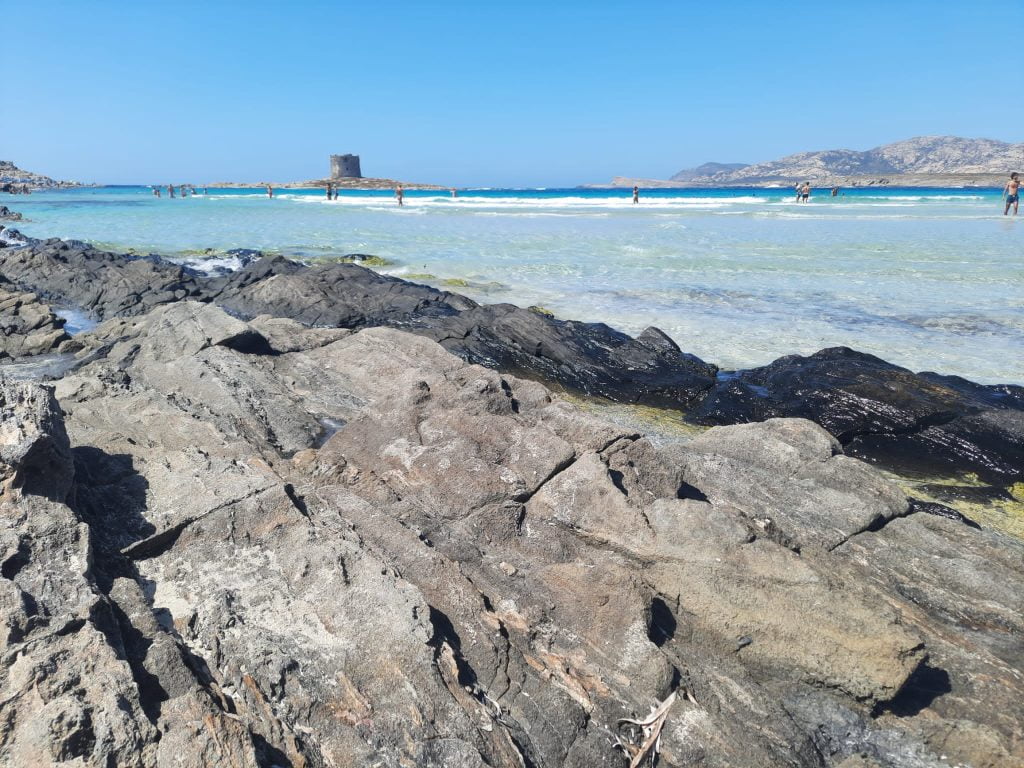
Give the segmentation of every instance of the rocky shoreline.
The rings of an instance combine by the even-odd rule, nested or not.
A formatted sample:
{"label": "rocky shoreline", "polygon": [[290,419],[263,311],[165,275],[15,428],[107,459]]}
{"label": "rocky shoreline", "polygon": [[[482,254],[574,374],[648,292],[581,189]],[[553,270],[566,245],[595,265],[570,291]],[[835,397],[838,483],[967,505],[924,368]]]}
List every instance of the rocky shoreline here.
{"label": "rocky shoreline", "polygon": [[[657,763],[666,766],[1008,767],[1024,759],[1024,542],[905,492],[865,462],[916,475],[970,475],[995,494],[1024,482],[1024,389],[909,371],[852,350],[834,349],[728,374],[686,353],[656,328],[632,338],[603,325],[565,321],[509,305],[489,305],[345,264],[307,266],[264,257],[229,275],[209,277],[161,260],[109,253],[75,241],[35,240],[0,228],[0,310],[6,355],[60,355],[63,369],[48,384],[0,378],[0,510],[0,628],[0,764],[166,766],[621,766]],[[646,436],[577,409],[550,391],[552,386],[617,401],[683,410],[691,422],[714,427],[688,441]],[[102,323],[71,338],[48,303],[83,309]]]}
{"label": "rocky shoreline", "polygon": [[774,417],[802,417],[825,427],[853,455],[911,477],[967,476],[998,490],[1024,481],[1024,387],[1016,385],[980,385],[958,377],[906,370],[871,355],[844,348],[826,349],[807,357],[787,356],[760,368],[728,373],[682,350],[658,328],[649,328],[634,339],[603,324],[561,320],[543,312],[507,304],[481,305],[465,296],[375,273],[354,263],[303,264],[246,250],[242,269],[211,277],[156,257],[110,253],[76,241],[28,239],[12,228],[0,228],[0,278],[62,306],[75,306],[99,319],[143,314],[158,306],[186,299],[214,304],[245,321],[264,315],[294,320],[306,326],[356,330],[378,326],[397,328],[430,338],[464,360],[607,400],[682,410],[690,423],[711,426],[761,421]]}
{"label": "rocky shoreline", "polygon": [[56,180],[46,176],[18,168],[13,162],[0,160],[0,192],[7,192],[18,194],[34,190],[62,189],[84,186],[80,182]]}

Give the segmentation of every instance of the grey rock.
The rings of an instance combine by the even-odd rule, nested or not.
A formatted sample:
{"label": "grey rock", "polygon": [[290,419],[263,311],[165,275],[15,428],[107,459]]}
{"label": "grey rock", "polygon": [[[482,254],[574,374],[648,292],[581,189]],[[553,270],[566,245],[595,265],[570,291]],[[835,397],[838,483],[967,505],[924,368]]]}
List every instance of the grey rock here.
{"label": "grey rock", "polygon": [[753,526],[794,548],[816,546],[830,551],[858,533],[879,527],[909,511],[908,501],[900,489],[861,462],[842,455],[841,445],[825,430],[803,419],[770,419],[764,422],[713,429],[688,443],[681,459],[682,479],[714,502],[727,504],[740,511]]}
{"label": "grey rock", "polygon": [[64,320],[53,313],[50,307],[40,301],[35,294],[6,290],[0,286],[0,357],[18,358],[56,352],[59,348],[67,346],[71,338],[64,329]]}
{"label": "grey rock", "polygon": [[[80,366],[55,384],[63,415],[45,388],[10,384],[1,435],[8,435],[0,563],[0,624],[8,641],[0,665],[0,764],[208,765],[621,766],[626,762],[610,741],[620,718],[640,716],[678,690],[663,733],[661,763],[667,766],[834,766],[858,760],[903,768],[930,768],[942,759],[975,765],[1008,765],[1024,756],[1019,603],[1024,570],[1019,545],[992,533],[914,510],[898,490],[812,423],[791,418],[711,430],[687,444],[658,443],[578,411],[539,384],[468,363],[426,337],[388,328],[326,333],[265,318],[246,323],[209,304],[181,301],[105,322],[84,335]],[[50,499],[22,480],[29,468],[53,466]],[[323,421],[340,425],[325,441]],[[947,688],[928,693],[944,672]]]}

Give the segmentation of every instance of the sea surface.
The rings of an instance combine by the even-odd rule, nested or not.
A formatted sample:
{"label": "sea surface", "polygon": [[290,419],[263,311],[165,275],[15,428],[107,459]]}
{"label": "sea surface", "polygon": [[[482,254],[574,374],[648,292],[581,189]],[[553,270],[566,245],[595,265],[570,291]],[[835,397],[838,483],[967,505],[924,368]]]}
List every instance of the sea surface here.
{"label": "sea surface", "polygon": [[156,198],[146,187],[106,187],[0,197],[29,220],[13,224],[27,235],[81,239],[118,249],[160,253],[199,267],[238,266],[224,251],[252,247],[304,260],[330,260],[352,253],[374,254],[388,262],[378,270],[466,294],[480,301],[542,306],[563,318],[600,321],[635,335],[651,324],[665,330],[685,350],[728,369],[758,366],[786,354],[807,354],[828,346],[847,345],[910,368],[964,376],[979,382],[1024,384],[1024,216],[1004,218],[999,190],[865,188],[844,190],[837,198],[817,189],[807,204],[796,204],[789,189],[641,190],[640,205],[633,206],[629,189],[466,189],[458,193],[407,191],[401,209],[389,192],[346,191],[329,203],[322,191],[278,190],[272,200],[261,190],[214,190],[185,199]]}

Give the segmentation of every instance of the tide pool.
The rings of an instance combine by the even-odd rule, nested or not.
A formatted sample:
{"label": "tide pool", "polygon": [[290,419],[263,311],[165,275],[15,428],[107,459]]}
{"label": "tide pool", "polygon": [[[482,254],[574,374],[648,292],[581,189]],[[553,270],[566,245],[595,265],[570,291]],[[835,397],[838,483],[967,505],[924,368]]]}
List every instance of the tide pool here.
{"label": "tide pool", "polygon": [[1024,217],[1004,218],[998,190],[857,188],[835,198],[817,190],[808,204],[795,203],[790,189],[641,190],[640,205],[633,206],[629,189],[461,190],[455,199],[446,192],[408,191],[400,209],[390,192],[342,192],[339,201],[327,201],[323,191],[278,190],[272,200],[261,190],[215,190],[185,199],[155,198],[145,186],[67,190],[23,196],[0,195],[0,201],[28,219],[11,225],[31,236],[84,239],[107,247],[232,266],[222,252],[232,248],[255,248],[306,260],[335,259],[350,253],[374,254],[388,261],[377,270],[464,293],[480,301],[542,306],[560,317],[603,322],[635,335],[651,324],[662,328],[685,350],[729,369],[761,365],[785,354],[807,354],[824,347],[844,344],[913,369],[961,375],[979,382],[1024,383]]}

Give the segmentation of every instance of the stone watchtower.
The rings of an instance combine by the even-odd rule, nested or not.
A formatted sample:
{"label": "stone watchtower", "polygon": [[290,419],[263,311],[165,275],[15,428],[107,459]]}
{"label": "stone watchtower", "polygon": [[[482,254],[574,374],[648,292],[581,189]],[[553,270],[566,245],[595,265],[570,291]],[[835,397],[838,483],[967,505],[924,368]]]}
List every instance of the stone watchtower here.
{"label": "stone watchtower", "polygon": [[330,155],[331,169],[331,178],[339,179],[342,178],[362,178],[360,167],[360,159],[358,155],[348,154],[343,155]]}

